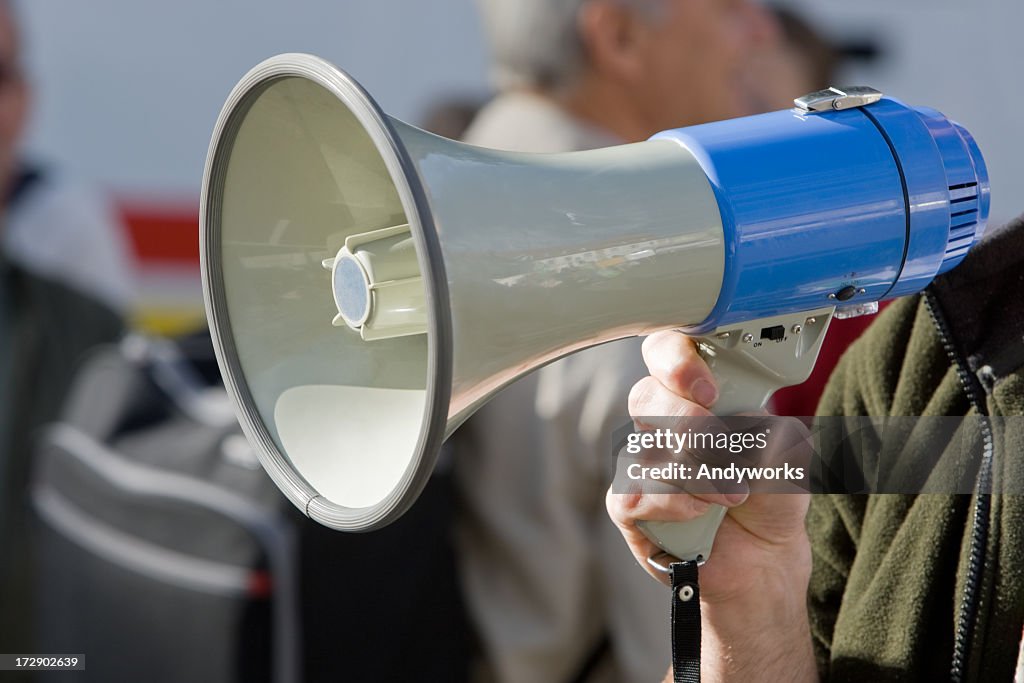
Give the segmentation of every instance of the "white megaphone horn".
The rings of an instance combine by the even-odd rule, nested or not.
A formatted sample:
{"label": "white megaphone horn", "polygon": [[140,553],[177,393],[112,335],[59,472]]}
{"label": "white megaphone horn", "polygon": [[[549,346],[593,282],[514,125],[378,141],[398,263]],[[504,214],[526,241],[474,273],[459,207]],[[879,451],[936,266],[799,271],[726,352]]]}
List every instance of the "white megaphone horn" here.
{"label": "white megaphone horn", "polygon": [[[702,348],[721,384],[720,414],[759,409],[775,389],[807,378],[831,316],[872,310],[880,299],[919,291],[937,274],[957,264],[983,232],[989,204],[988,179],[980,153],[967,131],[932,110],[913,109],[867,88],[822,91],[798,100],[796,109],[662,133],[647,142],[579,153],[541,155],[499,152],[442,139],[386,116],[353,78],[318,58],[293,53],[259,64],[235,87],[218,120],[207,164],[202,198],[201,249],[206,305],[221,368],[246,433],[278,487],[306,514],[329,527],[353,531],[375,529],[402,515],[423,488],[445,437],[503,386],[557,358],[611,340],[675,327],[703,337]],[[645,529],[665,550],[685,560],[708,555],[721,508],[688,525],[649,523]]]}

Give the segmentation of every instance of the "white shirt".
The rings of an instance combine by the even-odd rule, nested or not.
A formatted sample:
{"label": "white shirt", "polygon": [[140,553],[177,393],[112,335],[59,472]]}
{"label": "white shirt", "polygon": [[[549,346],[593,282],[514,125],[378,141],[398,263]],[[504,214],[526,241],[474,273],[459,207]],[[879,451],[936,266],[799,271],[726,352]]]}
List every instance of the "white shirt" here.
{"label": "white shirt", "polygon": [[1,235],[2,247],[9,258],[28,270],[96,298],[118,311],[124,311],[132,301],[134,289],[134,269],[125,229],[111,206],[95,191],[62,175],[45,176],[26,190],[9,210]]}
{"label": "white shirt", "polygon": [[[558,361],[509,386],[469,419],[455,467],[463,504],[457,543],[468,605],[485,653],[481,680],[521,683],[570,681],[606,632],[611,642],[611,659],[587,681],[660,681],[669,663],[668,591],[640,569],[606,513],[604,501],[612,466],[611,430],[629,422],[627,398],[630,387],[646,373],[637,338],[602,345]],[[534,94],[514,93],[499,96],[480,113],[464,139],[472,144],[516,151],[561,152],[619,144],[612,135],[575,120],[552,103]]]}

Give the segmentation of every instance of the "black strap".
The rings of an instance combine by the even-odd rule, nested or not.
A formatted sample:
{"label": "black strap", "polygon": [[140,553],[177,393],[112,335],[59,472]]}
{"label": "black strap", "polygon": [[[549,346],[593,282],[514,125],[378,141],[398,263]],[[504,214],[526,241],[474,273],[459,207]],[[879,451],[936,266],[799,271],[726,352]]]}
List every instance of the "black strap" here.
{"label": "black strap", "polygon": [[672,587],[671,616],[673,683],[700,683],[701,656],[701,619],[698,577],[698,566],[696,561],[679,561],[671,564],[669,568]]}

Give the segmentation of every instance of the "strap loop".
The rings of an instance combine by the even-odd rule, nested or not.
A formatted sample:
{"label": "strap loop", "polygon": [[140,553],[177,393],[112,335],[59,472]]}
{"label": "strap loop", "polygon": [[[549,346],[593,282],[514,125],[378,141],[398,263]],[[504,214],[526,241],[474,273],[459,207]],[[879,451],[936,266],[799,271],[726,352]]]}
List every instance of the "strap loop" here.
{"label": "strap loop", "polygon": [[701,664],[701,624],[700,597],[697,561],[675,561],[669,567],[672,588],[671,605],[671,627],[673,679],[674,683],[699,683]]}

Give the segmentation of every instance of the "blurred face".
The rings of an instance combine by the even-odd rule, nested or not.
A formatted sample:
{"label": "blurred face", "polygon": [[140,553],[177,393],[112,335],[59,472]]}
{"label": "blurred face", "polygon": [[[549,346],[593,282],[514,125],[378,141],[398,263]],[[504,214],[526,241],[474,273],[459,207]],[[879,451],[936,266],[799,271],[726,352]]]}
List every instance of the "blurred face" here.
{"label": "blurred face", "polygon": [[783,41],[760,54],[746,74],[747,88],[753,103],[762,111],[771,111],[793,107],[793,99],[816,90],[824,88],[827,84],[817,83],[805,56]]}
{"label": "blurred face", "polygon": [[666,129],[756,113],[755,106],[743,86],[745,72],[755,56],[763,51],[767,45],[779,41],[777,26],[770,14],[751,0],[641,0],[632,0],[642,18],[637,21],[632,46],[635,68],[624,72],[634,102],[650,125],[652,133]]}
{"label": "blurred face", "polygon": [[13,174],[17,158],[18,149],[27,117],[29,96],[28,87],[23,74],[21,65],[17,31],[13,17],[4,3],[0,1],[0,184],[0,192],[5,192]]}

